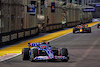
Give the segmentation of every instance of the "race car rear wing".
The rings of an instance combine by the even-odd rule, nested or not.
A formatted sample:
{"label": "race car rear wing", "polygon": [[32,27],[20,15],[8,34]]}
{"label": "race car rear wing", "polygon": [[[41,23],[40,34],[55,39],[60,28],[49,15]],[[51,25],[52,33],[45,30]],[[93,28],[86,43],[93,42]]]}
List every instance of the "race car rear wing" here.
{"label": "race car rear wing", "polygon": [[28,43],[29,48],[30,46],[33,47],[37,47],[43,43]]}
{"label": "race car rear wing", "polygon": [[40,43],[28,43],[29,48],[31,47],[29,46],[34,47],[38,47],[42,44],[49,44],[49,42],[44,43],[46,42],[42,42]]}

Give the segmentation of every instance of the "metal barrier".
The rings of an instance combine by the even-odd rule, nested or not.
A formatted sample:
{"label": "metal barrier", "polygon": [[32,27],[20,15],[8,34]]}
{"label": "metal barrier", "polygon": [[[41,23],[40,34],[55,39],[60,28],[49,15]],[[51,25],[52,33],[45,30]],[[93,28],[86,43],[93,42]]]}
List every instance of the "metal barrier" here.
{"label": "metal barrier", "polygon": [[59,30],[63,29],[63,27],[62,23],[58,23],[56,24],[50,24],[46,26],[46,32],[49,32]]}
{"label": "metal barrier", "polygon": [[26,38],[36,35],[40,34],[39,33],[39,28],[37,27],[33,27],[35,28],[30,28],[26,29],[18,30],[5,33],[1,33],[0,36],[0,45],[8,43],[12,44],[10,43],[14,42],[19,41]]}

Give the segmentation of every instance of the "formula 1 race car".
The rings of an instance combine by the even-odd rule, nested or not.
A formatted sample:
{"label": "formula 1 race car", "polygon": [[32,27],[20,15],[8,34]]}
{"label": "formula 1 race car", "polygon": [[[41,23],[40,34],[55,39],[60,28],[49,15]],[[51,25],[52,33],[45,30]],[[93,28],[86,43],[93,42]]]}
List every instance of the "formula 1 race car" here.
{"label": "formula 1 race car", "polygon": [[80,24],[82,25],[77,25],[77,26],[73,28],[73,33],[79,33],[84,32],[91,33],[91,27],[88,27],[88,25],[86,25]]}
{"label": "formula 1 race car", "polygon": [[[68,50],[65,48],[60,48],[60,49],[53,47],[50,46],[49,42],[44,43],[46,42],[42,43],[28,43],[29,48],[23,48],[22,51],[23,60],[30,60],[32,62],[34,61],[45,60],[49,61],[53,60],[51,61],[57,60],[66,61],[66,63],[69,59],[69,57]],[[30,48],[31,47],[33,48]]]}
{"label": "formula 1 race car", "polygon": [[100,28],[100,22],[98,25],[97,23],[97,28]]}

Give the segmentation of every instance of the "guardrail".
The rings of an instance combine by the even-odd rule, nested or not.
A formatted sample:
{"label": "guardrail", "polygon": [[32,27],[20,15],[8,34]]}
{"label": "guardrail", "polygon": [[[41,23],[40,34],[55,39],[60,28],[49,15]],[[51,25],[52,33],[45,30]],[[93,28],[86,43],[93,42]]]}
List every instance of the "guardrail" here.
{"label": "guardrail", "polygon": [[59,30],[63,29],[63,27],[62,23],[57,23],[59,24],[50,24],[46,26],[46,32],[49,32]]}
{"label": "guardrail", "polygon": [[86,19],[82,21],[69,22],[66,22],[65,27],[73,27],[80,24],[86,24],[84,23],[93,22],[90,20]]}
{"label": "guardrail", "polygon": [[68,22],[66,23],[66,27],[72,27],[80,24],[80,21],[76,21],[74,22]]}
{"label": "guardrail", "polygon": [[0,36],[0,45],[7,44],[5,43],[10,43],[11,44],[13,42],[19,41],[23,39],[25,39],[32,36],[40,34],[39,33],[39,28],[37,27],[33,27],[35,28],[30,28],[26,29],[18,30],[5,33],[1,33]]}

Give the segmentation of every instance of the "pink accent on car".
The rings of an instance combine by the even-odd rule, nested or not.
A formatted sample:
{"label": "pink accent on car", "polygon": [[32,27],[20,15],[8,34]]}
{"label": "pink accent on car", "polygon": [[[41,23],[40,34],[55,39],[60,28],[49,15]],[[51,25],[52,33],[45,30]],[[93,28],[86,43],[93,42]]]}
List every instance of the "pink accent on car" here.
{"label": "pink accent on car", "polygon": [[40,53],[38,49],[38,51],[38,56]]}
{"label": "pink accent on car", "polygon": [[45,43],[48,44],[48,42]]}
{"label": "pink accent on car", "polygon": [[31,42],[30,45],[31,46],[32,46]]}
{"label": "pink accent on car", "polygon": [[50,59],[49,56],[45,59]]}

